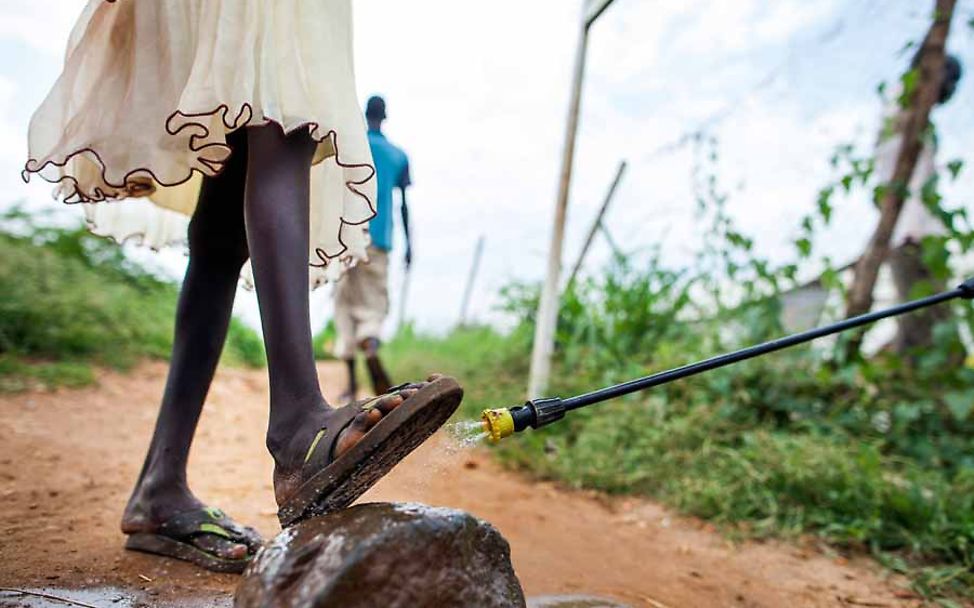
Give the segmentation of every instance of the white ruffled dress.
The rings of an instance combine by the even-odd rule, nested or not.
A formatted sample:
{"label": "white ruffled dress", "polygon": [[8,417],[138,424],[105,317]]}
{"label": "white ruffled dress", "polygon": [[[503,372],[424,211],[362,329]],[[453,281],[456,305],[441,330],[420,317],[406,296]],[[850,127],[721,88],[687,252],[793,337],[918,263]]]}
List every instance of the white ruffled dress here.
{"label": "white ruffled dress", "polygon": [[31,120],[25,179],[35,174],[58,185],[55,196],[69,203],[84,203],[88,223],[94,232],[121,241],[134,239],[154,248],[184,242],[203,177],[219,173],[232,152],[225,139],[230,132],[246,126],[275,122],[288,131],[306,128],[319,144],[311,172],[311,282],[314,287],[339,276],[343,268],[366,257],[368,220],[374,216],[375,172],[356,93],[353,64],[351,0],[89,0],[70,37],[62,75]]}

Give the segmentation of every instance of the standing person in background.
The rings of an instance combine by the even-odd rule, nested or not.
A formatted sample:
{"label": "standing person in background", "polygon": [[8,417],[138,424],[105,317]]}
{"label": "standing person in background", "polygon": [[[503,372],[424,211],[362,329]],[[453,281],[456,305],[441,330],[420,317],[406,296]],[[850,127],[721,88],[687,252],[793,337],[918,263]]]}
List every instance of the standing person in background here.
{"label": "standing person in background", "polygon": [[[888,259],[900,302],[904,302],[919,295],[911,292],[921,287],[925,294],[944,291],[948,277],[937,276],[923,261],[923,240],[927,237],[940,237],[946,234],[945,225],[924,205],[924,190],[937,176],[936,156],[937,140],[931,131],[926,135],[909,188],[909,196],[905,201],[891,240]],[[899,318],[897,333],[891,346],[895,352],[902,354],[915,353],[933,344],[933,326],[950,318],[950,307],[940,307]],[[894,108],[888,112],[876,150],[876,173],[883,183],[888,182],[893,172],[902,142],[901,126],[904,119],[904,112],[895,101]],[[943,105],[952,98],[962,74],[962,65],[956,57],[948,55],[945,62],[942,89],[937,105]]]}
{"label": "standing person in background", "polygon": [[412,255],[406,189],[411,183],[408,159],[405,153],[386,138],[381,129],[383,121],[387,118],[384,98],[373,96],[367,101],[366,116],[368,127],[368,138],[377,174],[376,216],[371,220],[369,228],[371,243],[368,249],[369,262],[350,269],[336,287],[335,294],[336,357],[345,361],[348,372],[348,385],[342,399],[353,401],[357,392],[356,371],[356,354],[360,350],[364,353],[373,391],[377,394],[384,394],[392,384],[379,356],[381,330],[389,309],[388,280],[388,258],[393,238],[393,192],[398,189],[401,195],[401,213],[406,245],[405,262],[408,271],[412,261]]}

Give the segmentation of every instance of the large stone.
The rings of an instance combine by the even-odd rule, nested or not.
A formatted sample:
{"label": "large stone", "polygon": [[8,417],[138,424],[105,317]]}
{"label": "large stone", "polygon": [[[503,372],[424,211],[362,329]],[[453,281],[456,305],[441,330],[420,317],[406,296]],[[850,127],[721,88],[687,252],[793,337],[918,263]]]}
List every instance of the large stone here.
{"label": "large stone", "polygon": [[415,504],[365,504],[326,516],[311,519],[281,533],[260,552],[244,575],[235,598],[235,608],[256,608],[457,607],[509,608],[526,606],[524,596],[511,564],[509,545],[496,529],[489,524],[461,511]]}

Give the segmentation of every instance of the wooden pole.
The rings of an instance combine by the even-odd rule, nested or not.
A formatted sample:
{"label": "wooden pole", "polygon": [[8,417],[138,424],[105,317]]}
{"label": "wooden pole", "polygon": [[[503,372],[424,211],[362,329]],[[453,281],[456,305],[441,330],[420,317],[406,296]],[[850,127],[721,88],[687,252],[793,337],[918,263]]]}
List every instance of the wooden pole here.
{"label": "wooden pole", "polygon": [[408,291],[411,273],[411,269],[407,266],[404,271],[401,287],[398,311],[397,333],[402,330],[406,322],[406,315]]}
{"label": "wooden pole", "polygon": [[539,398],[547,388],[549,381],[559,305],[561,265],[565,226],[580,112],[589,34],[590,28],[614,0],[585,0],[576,54],[561,171],[545,280],[539,303],[529,377],[528,398]]}
{"label": "wooden pole", "polygon": [[564,232],[576,144],[589,31],[583,22],[580,32],[576,56],[561,170],[545,279],[539,303],[529,376],[528,399],[539,398],[548,387],[559,304],[559,289]]}
{"label": "wooden pole", "polygon": [[[888,254],[890,241],[901,211],[922,146],[927,143],[925,135],[928,127],[930,114],[939,97],[943,79],[945,60],[945,48],[956,0],[937,0],[932,24],[920,50],[919,71],[919,82],[913,96],[907,101],[910,105],[901,128],[902,142],[896,162],[893,175],[880,202],[880,220],[862,256],[855,267],[855,276],[849,292],[846,311],[846,317],[858,316],[869,311],[874,303],[873,294],[880,266]],[[861,332],[848,342],[847,356],[853,356],[858,353],[863,337]]]}
{"label": "wooden pole", "polygon": [[466,324],[469,305],[472,295],[474,283],[478,274],[485,243],[485,238],[482,234],[478,240],[475,251],[471,269],[468,278],[462,303],[459,321],[459,326],[463,326]]}
{"label": "wooden pole", "polygon": [[614,197],[620,183],[627,168],[627,161],[622,161],[619,166],[617,173],[609,189],[601,207],[590,229],[583,246],[568,280],[567,285],[573,284],[584,262],[584,260],[594,240],[595,236],[602,226],[603,218]]}

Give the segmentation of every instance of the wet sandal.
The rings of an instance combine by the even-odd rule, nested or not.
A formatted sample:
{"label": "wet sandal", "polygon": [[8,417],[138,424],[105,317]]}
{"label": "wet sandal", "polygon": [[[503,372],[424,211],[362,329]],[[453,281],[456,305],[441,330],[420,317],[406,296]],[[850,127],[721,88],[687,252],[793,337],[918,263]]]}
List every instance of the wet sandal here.
{"label": "wet sandal", "polygon": [[328,427],[320,430],[310,446],[300,474],[305,480],[289,499],[281,505],[278,515],[282,527],[286,528],[308,518],[333,512],[347,507],[443,425],[457,409],[463,397],[463,390],[453,378],[441,377],[428,383],[377,422],[355,445],[337,459],[333,457],[334,448],[343,431],[349,426],[358,414],[371,408],[381,399],[398,393],[411,385],[401,385],[378,397],[350,404],[335,411]]}
{"label": "wet sandal", "polygon": [[[190,562],[211,571],[229,573],[242,573],[263,542],[258,532],[252,528],[240,525],[225,515],[221,510],[213,508],[205,508],[175,515],[161,525],[155,533],[132,533],[125,544],[125,549],[163,556]],[[213,535],[248,547],[248,556],[240,559],[225,558],[209,552],[192,544],[193,539],[203,535]]]}

